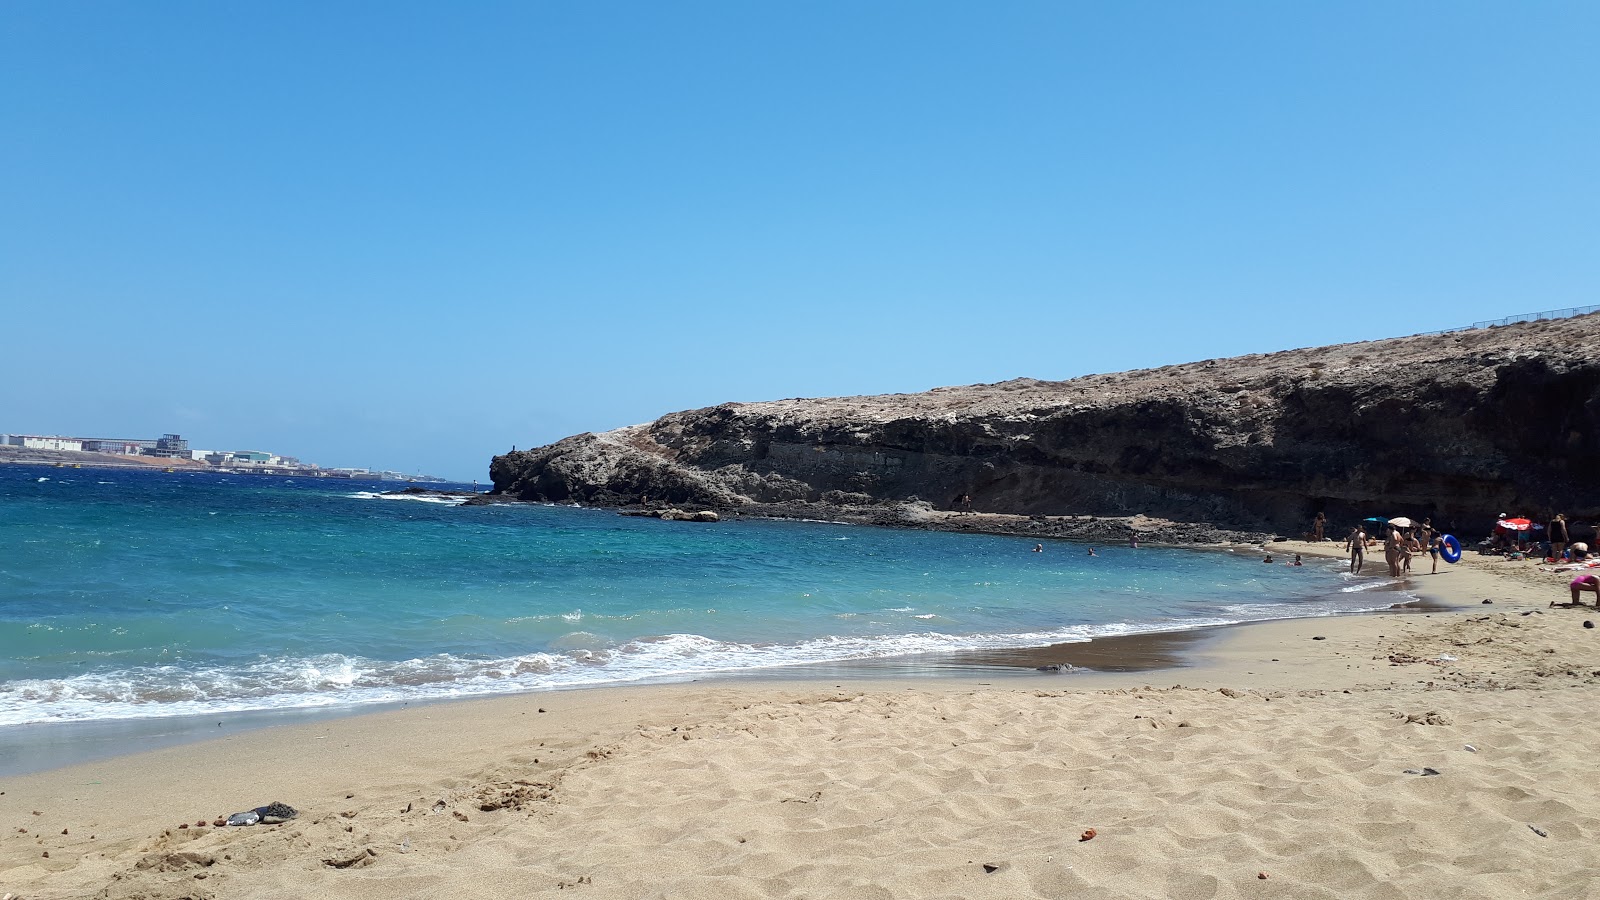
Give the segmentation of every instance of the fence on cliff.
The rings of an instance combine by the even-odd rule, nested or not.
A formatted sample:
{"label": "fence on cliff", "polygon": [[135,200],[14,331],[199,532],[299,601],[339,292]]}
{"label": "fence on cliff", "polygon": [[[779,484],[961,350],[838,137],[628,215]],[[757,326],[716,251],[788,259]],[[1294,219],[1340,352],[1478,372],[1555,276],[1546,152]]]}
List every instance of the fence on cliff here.
{"label": "fence on cliff", "polygon": [[1471,325],[1422,333],[1418,336],[1439,335],[1462,331],[1480,329],[1526,322],[1561,319],[1600,312],[1600,305],[1584,306],[1513,315],[1500,319],[1475,322]]}

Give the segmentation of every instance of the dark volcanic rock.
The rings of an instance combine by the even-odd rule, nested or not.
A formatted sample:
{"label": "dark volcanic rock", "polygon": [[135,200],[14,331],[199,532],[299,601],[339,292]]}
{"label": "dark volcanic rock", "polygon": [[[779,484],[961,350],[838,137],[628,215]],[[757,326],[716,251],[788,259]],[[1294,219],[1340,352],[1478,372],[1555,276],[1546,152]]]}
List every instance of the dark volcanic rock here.
{"label": "dark volcanic rock", "polygon": [[840,512],[889,524],[917,524],[907,501],[924,500],[943,511],[969,493],[973,510],[1043,518],[1042,535],[1068,513],[1098,517],[1143,515],[1300,535],[1317,510],[1343,526],[1366,515],[1425,517],[1472,535],[1486,529],[1498,512],[1538,515],[1559,510],[1586,518],[1600,512],[1600,334],[1600,315],[1217,360],[1055,382],[1027,379],[901,395],[741,403],[670,414],[650,424],[570,437],[545,447],[498,456],[490,464],[495,496],[616,506],[646,503],[780,516],[797,507],[820,519]]}

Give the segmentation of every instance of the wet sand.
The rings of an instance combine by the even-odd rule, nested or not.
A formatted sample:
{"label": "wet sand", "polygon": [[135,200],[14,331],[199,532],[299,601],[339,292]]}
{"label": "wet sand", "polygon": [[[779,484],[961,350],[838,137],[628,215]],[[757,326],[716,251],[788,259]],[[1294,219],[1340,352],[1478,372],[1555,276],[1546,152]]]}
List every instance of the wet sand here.
{"label": "wet sand", "polygon": [[[1414,584],[1455,609],[1284,621],[1146,642],[1152,660],[1167,640],[1183,641],[1184,668],[1064,676],[1013,665],[1010,677],[704,683],[540,694],[421,707],[246,732],[0,781],[0,888],[29,898],[506,897],[544,896],[669,897],[1429,897],[1592,896],[1600,859],[1600,792],[1591,776],[1600,674],[1599,613],[1548,605],[1565,598],[1565,576],[1516,563],[1477,559]],[[286,825],[214,829],[214,817],[275,800],[300,808]]]}

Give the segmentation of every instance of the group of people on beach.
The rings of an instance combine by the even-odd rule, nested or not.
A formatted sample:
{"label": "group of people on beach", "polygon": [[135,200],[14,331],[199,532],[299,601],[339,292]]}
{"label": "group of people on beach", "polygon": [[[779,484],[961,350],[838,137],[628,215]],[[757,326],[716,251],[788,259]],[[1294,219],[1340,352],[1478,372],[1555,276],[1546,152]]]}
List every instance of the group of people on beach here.
{"label": "group of people on beach", "polygon": [[[1391,577],[1400,578],[1409,576],[1413,556],[1425,551],[1430,555],[1432,562],[1430,574],[1436,574],[1440,552],[1443,548],[1443,533],[1432,527],[1430,518],[1419,526],[1404,528],[1393,525],[1385,525],[1382,539],[1386,563]],[[1346,539],[1346,549],[1350,557],[1349,570],[1350,574],[1361,574],[1365,564],[1366,549],[1377,539],[1367,534],[1361,525],[1354,526]]]}

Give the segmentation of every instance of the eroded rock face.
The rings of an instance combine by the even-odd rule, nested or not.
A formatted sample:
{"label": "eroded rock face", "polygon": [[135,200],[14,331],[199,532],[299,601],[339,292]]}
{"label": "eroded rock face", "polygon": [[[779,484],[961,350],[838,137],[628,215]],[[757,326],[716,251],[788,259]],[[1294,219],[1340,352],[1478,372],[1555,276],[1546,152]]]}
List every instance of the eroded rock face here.
{"label": "eroded rock face", "polygon": [[1298,533],[1319,509],[1337,523],[1376,514],[1421,516],[1471,535],[1493,523],[1496,513],[1592,515],[1600,513],[1600,314],[1569,319],[1216,360],[1054,382],[1025,379],[912,394],[731,404],[670,414],[650,424],[570,437],[545,447],[498,456],[490,465],[496,493],[526,499],[621,505],[648,502],[719,509],[800,501],[862,504],[920,498],[946,508],[968,493],[974,510],[1032,515],[1147,515]]}

